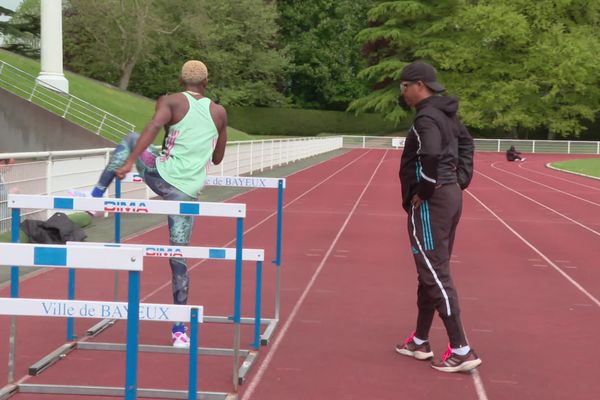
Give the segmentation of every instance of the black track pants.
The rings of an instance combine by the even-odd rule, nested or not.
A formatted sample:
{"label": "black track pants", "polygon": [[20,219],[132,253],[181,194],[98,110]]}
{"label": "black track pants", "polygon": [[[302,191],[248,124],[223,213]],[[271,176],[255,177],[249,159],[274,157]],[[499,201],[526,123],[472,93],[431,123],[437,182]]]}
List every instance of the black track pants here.
{"label": "black track pants", "polygon": [[428,339],[430,329],[435,311],[437,310],[445,325],[452,349],[467,345],[461,321],[458,296],[450,274],[450,261],[456,228],[460,219],[462,208],[462,192],[456,183],[438,187],[430,199],[422,203],[420,207],[409,210],[408,223],[408,232],[418,274],[417,304],[418,310],[416,336],[421,339]]}

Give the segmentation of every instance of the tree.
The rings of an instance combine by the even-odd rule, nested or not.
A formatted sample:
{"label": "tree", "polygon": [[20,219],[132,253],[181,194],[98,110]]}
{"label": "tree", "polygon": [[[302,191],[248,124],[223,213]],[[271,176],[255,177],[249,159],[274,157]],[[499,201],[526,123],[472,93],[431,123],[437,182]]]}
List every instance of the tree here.
{"label": "tree", "polygon": [[77,71],[101,78],[109,78],[110,82],[118,75],[118,87],[127,90],[133,69],[139,61],[152,51],[154,38],[158,33],[167,32],[169,27],[156,11],[155,0],[106,0],[100,1],[78,0],[70,0],[70,7],[66,10],[64,19],[65,31],[65,57],[69,66]]}
{"label": "tree", "polygon": [[209,84],[206,95],[225,105],[278,105],[287,104],[287,100],[281,92],[288,61],[278,44],[277,9],[271,4],[262,0],[224,1],[219,2],[205,1],[170,0],[164,3],[164,8],[160,11],[166,20],[177,22],[180,27],[175,38],[160,35],[155,42],[155,50],[135,69],[131,88],[148,96],[154,97],[169,92],[180,90],[177,78],[182,64],[189,59],[199,59],[206,63],[209,71]]}
{"label": "tree", "polygon": [[5,49],[30,57],[39,57],[40,35],[40,0],[24,0],[14,12],[10,10],[0,7],[0,11],[7,15],[11,15],[11,20],[7,22],[0,22],[0,32],[4,37]]}
{"label": "tree", "polygon": [[291,95],[293,103],[301,107],[332,109],[345,109],[352,100],[367,93],[367,86],[355,77],[366,65],[360,53],[361,44],[355,40],[356,34],[366,27],[366,13],[372,1],[368,0],[308,0],[300,2],[293,0],[279,0],[281,34],[281,40],[290,59],[291,65],[287,72],[286,92]]}
{"label": "tree", "polygon": [[206,63],[209,69],[209,94],[224,104],[246,106],[252,105],[263,106],[285,105],[288,101],[281,92],[285,70],[288,66],[288,59],[279,47],[279,37],[277,21],[278,14],[275,2],[260,0],[214,1],[210,0],[199,0],[198,3],[204,12],[197,15],[199,28],[197,36],[199,47],[198,51],[193,53]]}
{"label": "tree", "polygon": [[580,134],[586,120],[593,120],[600,110],[600,77],[594,60],[600,49],[598,17],[600,9],[600,0],[574,0],[555,1],[497,0],[477,1],[457,0],[439,2],[421,1],[399,1],[380,3],[369,11],[370,20],[377,25],[362,31],[359,38],[368,43],[384,40],[387,45],[380,49],[373,65],[362,71],[361,75],[372,83],[388,82],[384,87],[353,103],[352,108],[360,111],[373,109],[384,112],[391,118],[398,118],[405,113],[394,103],[394,97],[398,95],[397,84],[401,67],[415,59],[424,59],[436,66],[449,92],[458,95],[462,99],[461,113],[463,120],[470,126],[482,129],[500,129],[507,133],[544,128],[550,135]]}

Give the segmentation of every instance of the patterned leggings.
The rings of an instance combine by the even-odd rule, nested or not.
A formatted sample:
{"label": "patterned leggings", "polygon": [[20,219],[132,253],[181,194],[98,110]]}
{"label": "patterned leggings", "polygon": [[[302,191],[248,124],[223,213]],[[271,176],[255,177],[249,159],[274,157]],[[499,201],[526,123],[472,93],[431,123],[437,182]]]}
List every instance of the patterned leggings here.
{"label": "patterned leggings", "polygon": [[[136,162],[136,167],[143,180],[154,192],[165,200],[184,201],[196,201],[197,199],[179,190],[162,179],[156,168],[156,158],[159,153],[158,148],[151,146],[140,155]],[[103,172],[96,187],[105,191],[115,177],[115,171],[122,166],[135,146],[139,136],[137,133],[131,133],[122,140],[113,153],[106,168]],[[189,285],[189,277],[186,258],[174,257],[169,259],[172,272],[172,283],[173,299],[175,304],[187,304]],[[176,246],[184,246],[190,243],[194,220],[193,216],[169,215],[168,220],[170,239],[170,244]]]}

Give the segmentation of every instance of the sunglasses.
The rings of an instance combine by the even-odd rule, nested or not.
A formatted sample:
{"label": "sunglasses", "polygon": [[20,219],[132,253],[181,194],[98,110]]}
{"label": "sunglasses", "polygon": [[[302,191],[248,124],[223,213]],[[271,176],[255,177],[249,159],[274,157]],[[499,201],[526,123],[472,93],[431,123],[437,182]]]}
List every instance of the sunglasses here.
{"label": "sunglasses", "polygon": [[417,83],[419,81],[412,81],[408,82],[405,82],[400,84],[400,92],[403,93],[407,90],[408,87],[413,85]]}

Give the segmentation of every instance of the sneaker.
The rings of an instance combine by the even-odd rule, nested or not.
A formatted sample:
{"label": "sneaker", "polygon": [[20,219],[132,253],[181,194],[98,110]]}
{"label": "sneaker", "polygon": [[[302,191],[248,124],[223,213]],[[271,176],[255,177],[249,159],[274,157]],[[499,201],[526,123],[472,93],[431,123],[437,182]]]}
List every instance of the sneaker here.
{"label": "sneaker", "polygon": [[432,362],[432,367],[438,371],[447,372],[466,372],[475,368],[481,364],[482,360],[477,356],[472,348],[466,355],[462,356],[452,352],[452,349],[448,345],[448,349],[442,358],[440,362]]}
{"label": "sneaker", "polygon": [[189,348],[190,344],[190,340],[186,332],[185,326],[181,325],[174,325],[172,331],[172,343],[173,347],[180,348]]}
{"label": "sneaker", "polygon": [[418,360],[427,360],[433,358],[434,355],[431,349],[428,341],[418,345],[413,340],[415,334],[413,333],[410,337],[406,339],[405,343],[396,345],[395,349],[397,353],[407,356],[413,357]]}
{"label": "sneaker", "polygon": [[[90,192],[81,191],[73,190],[69,190],[68,192],[68,196],[73,197],[87,197],[91,198],[92,197]],[[93,218],[94,216],[95,218],[96,213],[95,211],[84,211]]]}

